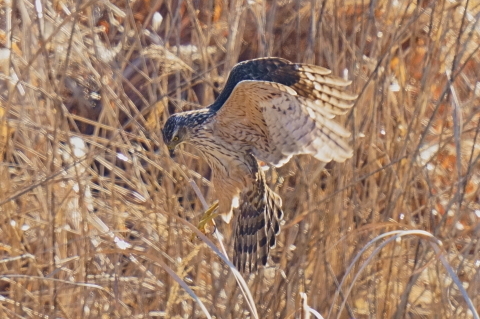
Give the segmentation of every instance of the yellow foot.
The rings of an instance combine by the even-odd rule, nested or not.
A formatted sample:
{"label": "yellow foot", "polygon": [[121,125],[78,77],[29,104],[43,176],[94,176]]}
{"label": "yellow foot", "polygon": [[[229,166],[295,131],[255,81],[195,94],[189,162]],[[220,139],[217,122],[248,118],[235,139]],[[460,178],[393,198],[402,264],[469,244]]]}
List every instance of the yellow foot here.
{"label": "yellow foot", "polygon": [[[215,230],[215,225],[214,218],[218,216],[219,215],[217,211],[218,207],[218,201],[215,201],[205,212],[201,218],[201,219],[198,225],[198,229],[204,234],[211,233]],[[195,235],[192,235],[192,240],[194,239]]]}

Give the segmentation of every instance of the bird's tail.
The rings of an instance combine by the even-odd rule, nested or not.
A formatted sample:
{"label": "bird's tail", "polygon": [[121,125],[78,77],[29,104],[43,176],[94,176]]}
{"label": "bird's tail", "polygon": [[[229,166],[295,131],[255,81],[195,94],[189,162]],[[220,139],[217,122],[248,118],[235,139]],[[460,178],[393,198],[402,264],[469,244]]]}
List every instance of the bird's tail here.
{"label": "bird's tail", "polygon": [[270,250],[276,245],[276,236],[280,231],[280,224],[283,217],[282,204],[281,198],[267,186],[263,172],[257,165],[256,178],[251,189],[242,194],[235,231],[234,250],[234,265],[242,272],[248,271],[249,272],[256,271],[259,266],[265,266],[267,262]]}

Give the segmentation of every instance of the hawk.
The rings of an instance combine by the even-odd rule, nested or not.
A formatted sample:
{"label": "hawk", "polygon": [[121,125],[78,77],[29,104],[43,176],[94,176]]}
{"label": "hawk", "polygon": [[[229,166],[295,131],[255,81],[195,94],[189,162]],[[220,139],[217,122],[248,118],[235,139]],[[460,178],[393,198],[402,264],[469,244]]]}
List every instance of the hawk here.
{"label": "hawk", "polygon": [[330,70],[316,65],[294,63],[281,58],[260,58],[239,63],[232,69],[223,90],[213,104],[205,108],[174,114],[168,118],[163,129],[163,138],[172,156],[177,145],[188,142],[199,151],[212,170],[212,180],[218,201],[218,212],[227,223],[234,213],[238,216],[234,233],[234,264],[241,272],[257,270],[258,266],[265,266],[271,249],[275,246],[275,238],[280,229],[280,223],[283,217],[281,198],[267,185],[264,173],[258,162],[262,161],[277,167],[282,166],[295,154],[309,154],[324,162],[334,161],[342,162],[351,157],[354,152],[345,140],[351,135],[345,128],[332,120],[337,115],[345,114],[353,105],[357,96],[343,90],[351,82],[332,75]]}

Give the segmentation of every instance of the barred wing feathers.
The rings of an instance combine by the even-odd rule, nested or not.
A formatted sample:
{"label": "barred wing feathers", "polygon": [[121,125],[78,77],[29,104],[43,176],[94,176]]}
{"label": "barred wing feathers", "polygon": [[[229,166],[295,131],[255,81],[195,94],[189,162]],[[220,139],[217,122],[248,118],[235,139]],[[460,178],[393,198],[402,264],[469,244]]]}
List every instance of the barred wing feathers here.
{"label": "barred wing feathers", "polygon": [[[302,96],[293,88],[278,83],[262,81],[253,81],[249,80],[240,82],[234,89],[229,98],[215,116],[215,131],[219,134],[226,130],[243,133],[237,134],[238,142],[250,144],[253,155],[259,159],[277,166],[281,166],[289,160],[292,155],[301,154],[310,154],[319,160],[327,162],[333,160],[342,162],[353,155],[352,150],[345,140],[351,135],[347,130],[332,120],[335,115],[346,111],[352,106],[352,102],[356,97],[340,90],[331,84],[325,84],[309,82],[311,86],[317,86],[323,90],[302,91]],[[337,78],[329,79],[328,76],[324,82],[333,83],[337,86],[348,85],[347,81]],[[316,100],[308,98],[315,96]]]}

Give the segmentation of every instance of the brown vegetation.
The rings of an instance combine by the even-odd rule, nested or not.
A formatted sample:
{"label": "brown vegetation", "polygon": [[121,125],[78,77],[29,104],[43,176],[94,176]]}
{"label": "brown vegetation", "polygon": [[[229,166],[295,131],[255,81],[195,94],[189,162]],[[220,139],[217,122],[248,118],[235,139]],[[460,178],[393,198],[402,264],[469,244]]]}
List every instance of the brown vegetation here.
{"label": "brown vegetation", "polygon": [[[480,82],[480,3],[476,0],[457,2],[444,0],[402,1],[344,1],[100,0],[2,0],[0,20],[0,318],[255,318],[254,306],[260,318],[301,318],[306,304],[328,318],[479,318],[474,309],[480,309],[480,164]],[[195,186],[210,204],[216,199],[208,179],[209,168],[190,147],[183,149],[175,163],[164,150],[159,130],[170,113],[210,104],[220,90],[231,67],[239,61],[262,56],[280,56],[296,62],[316,63],[354,80],[351,89],[361,96],[344,123],[351,130],[355,156],[345,163],[323,165],[309,157],[300,155],[268,177],[283,198],[286,222],[273,253],[271,267],[245,277],[250,292],[242,292],[229,266],[218,255],[219,241],[215,237],[191,239],[204,208]],[[231,225],[219,224],[227,254],[231,255]],[[249,293],[255,302],[248,305]]]}

